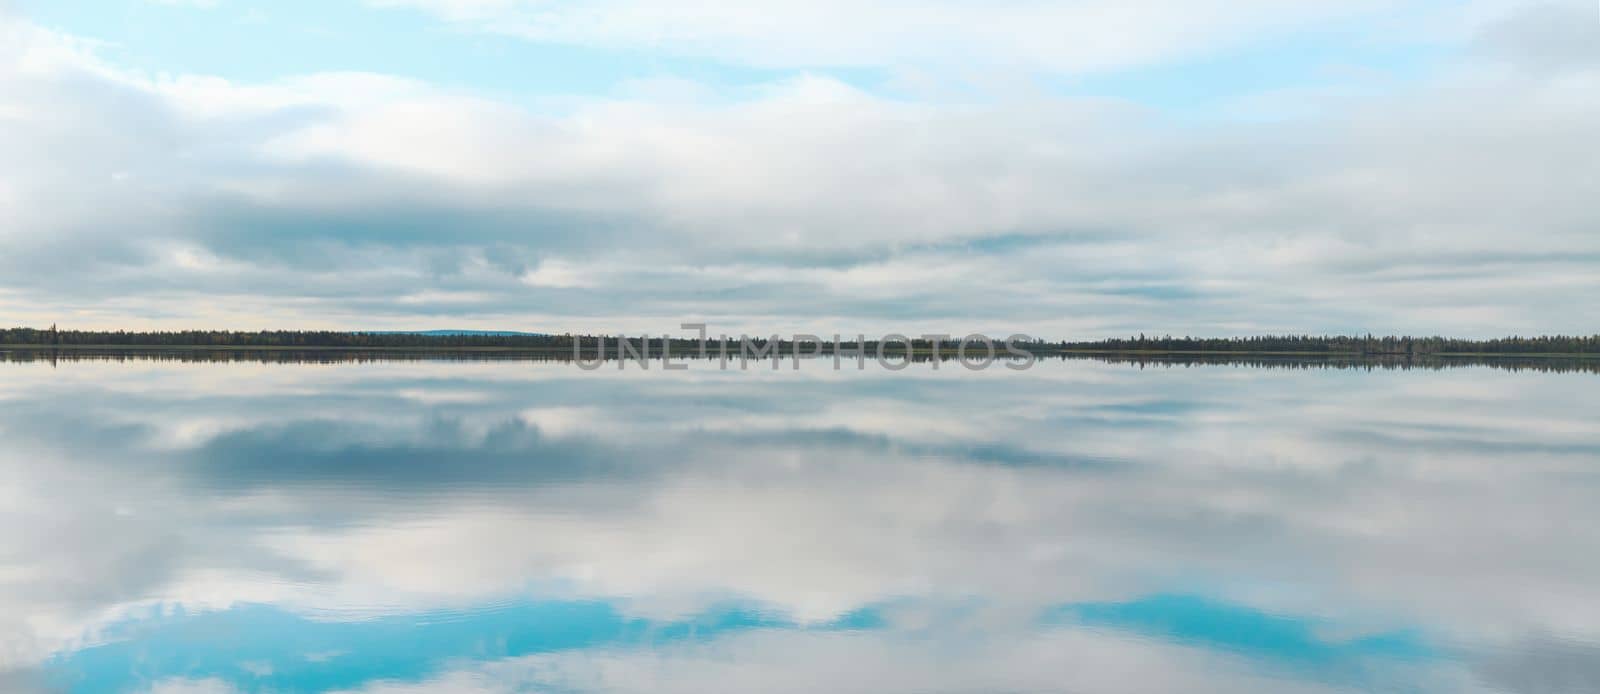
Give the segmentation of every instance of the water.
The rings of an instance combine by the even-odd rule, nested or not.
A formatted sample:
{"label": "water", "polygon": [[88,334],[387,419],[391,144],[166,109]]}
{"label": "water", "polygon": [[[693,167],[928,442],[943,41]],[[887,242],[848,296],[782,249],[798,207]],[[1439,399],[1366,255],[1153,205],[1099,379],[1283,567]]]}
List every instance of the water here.
{"label": "water", "polygon": [[1600,375],[1491,368],[1351,369],[1044,361],[1025,373],[916,364],[904,371],[790,371],[584,372],[567,363],[514,361],[309,363],[33,360],[0,364],[0,691],[169,692],[284,691],[660,691],[997,692],[1600,691]]}

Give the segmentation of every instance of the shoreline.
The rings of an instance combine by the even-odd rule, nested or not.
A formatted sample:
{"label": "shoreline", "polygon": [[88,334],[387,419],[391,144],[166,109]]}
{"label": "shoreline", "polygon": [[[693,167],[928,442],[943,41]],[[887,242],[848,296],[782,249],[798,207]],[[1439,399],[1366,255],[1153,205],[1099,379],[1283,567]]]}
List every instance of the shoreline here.
{"label": "shoreline", "polygon": [[[374,352],[407,353],[487,353],[573,356],[571,347],[457,346],[325,346],[303,345],[131,345],[97,344],[44,345],[36,344],[0,344],[0,350],[82,352],[86,351],[131,352]],[[1050,348],[1026,350],[1037,357],[1082,355],[1087,356],[1221,356],[1230,357],[1253,356],[1350,359],[1407,359],[1452,358],[1495,359],[1512,358],[1557,359],[1600,359],[1600,353],[1570,352],[1507,353],[1503,352],[1440,352],[1416,354],[1309,351],[1195,350],[1130,350]],[[909,351],[914,355],[932,355],[934,350],[915,348]],[[699,358],[690,353],[672,355],[676,358]],[[898,349],[887,352],[896,356],[907,354],[906,350]],[[594,356],[596,352],[585,349],[579,355]],[[815,354],[831,356],[834,351],[824,350]],[[840,353],[854,355],[853,349]],[[954,357],[954,350],[944,351]]]}

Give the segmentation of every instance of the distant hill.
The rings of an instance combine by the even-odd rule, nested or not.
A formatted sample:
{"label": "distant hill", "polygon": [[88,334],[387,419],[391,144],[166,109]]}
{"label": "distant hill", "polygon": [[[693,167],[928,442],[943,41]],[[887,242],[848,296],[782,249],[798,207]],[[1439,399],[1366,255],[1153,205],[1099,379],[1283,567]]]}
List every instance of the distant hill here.
{"label": "distant hill", "polygon": [[426,330],[424,331],[360,331],[368,334],[387,335],[415,335],[441,337],[458,336],[508,337],[512,336],[535,337],[547,336],[547,334],[539,333],[512,331],[473,330]]}

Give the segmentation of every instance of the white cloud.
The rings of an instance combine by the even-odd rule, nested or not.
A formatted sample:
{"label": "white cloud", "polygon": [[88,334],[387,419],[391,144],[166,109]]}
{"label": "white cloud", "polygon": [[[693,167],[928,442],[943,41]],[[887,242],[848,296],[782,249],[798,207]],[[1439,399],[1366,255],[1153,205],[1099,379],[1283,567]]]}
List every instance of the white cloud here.
{"label": "white cloud", "polygon": [[874,634],[811,634],[760,632],[717,639],[704,644],[635,651],[560,653],[491,662],[455,670],[419,683],[380,682],[358,690],[364,694],[420,694],[424,692],[451,692],[455,694],[507,694],[526,691],[651,692],[759,691],[768,692],[901,692],[946,693],[985,691],[1148,693],[1184,691],[1270,692],[1288,694],[1349,691],[1251,671],[1247,664],[1188,649],[1076,630],[1061,630],[1042,634],[1008,633],[973,642],[949,637],[919,640]]}
{"label": "white cloud", "polygon": [[[1587,330],[1599,318],[1570,298],[1595,289],[1594,158],[1584,156],[1600,121],[1600,67],[1476,54],[1403,92],[1335,98],[1316,115],[1273,123],[1184,125],[1122,102],[1038,95],[958,103],[885,98],[822,75],[785,76],[729,99],[676,88],[526,106],[385,75],[330,72],[251,84],[201,76],[150,77],[111,66],[80,41],[7,19],[0,159],[0,267],[25,299],[11,320],[110,326],[192,324],[202,316],[236,328],[304,324],[410,327],[443,314],[489,328],[509,322],[536,329],[661,330],[686,314],[705,315],[730,330],[984,330],[1070,336],[1129,332],[1393,331],[1489,334]],[[946,289],[997,279],[1026,300]],[[1499,14],[1523,36],[1546,25]]]}
{"label": "white cloud", "polygon": [[600,2],[528,2],[520,0],[367,0],[373,6],[419,8],[480,29],[543,41],[659,51],[775,67],[934,65],[959,68],[1016,67],[1078,73],[1118,69],[1174,60],[1229,47],[1269,34],[1303,30],[1363,16],[1388,5],[1380,2],[1168,0],[1094,0],[975,2],[968,0],[857,3],[837,1],[766,0],[741,4],[710,1],[604,0]]}
{"label": "white cloud", "polygon": [[147,690],[145,694],[233,694],[239,690],[227,683],[219,679],[190,679],[174,678],[160,681],[153,685]]}
{"label": "white cloud", "polygon": [[219,0],[144,0],[154,4],[161,5],[202,9],[213,9],[219,5]]}

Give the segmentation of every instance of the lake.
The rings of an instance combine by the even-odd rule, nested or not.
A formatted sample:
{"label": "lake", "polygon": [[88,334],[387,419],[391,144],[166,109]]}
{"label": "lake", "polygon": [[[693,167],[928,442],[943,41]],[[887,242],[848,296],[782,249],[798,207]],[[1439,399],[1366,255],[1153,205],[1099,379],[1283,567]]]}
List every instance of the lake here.
{"label": "lake", "polygon": [[64,360],[0,360],[0,690],[11,692],[544,692],[1600,692],[1600,374],[1473,365],[1439,368],[1334,368],[1328,364],[1175,364],[1046,359],[1025,372],[918,363],[902,371],[833,369],[821,361],[781,370],[583,370],[556,360]]}

